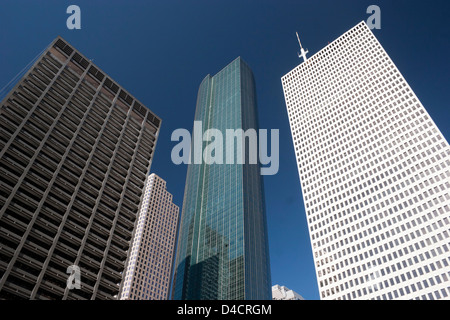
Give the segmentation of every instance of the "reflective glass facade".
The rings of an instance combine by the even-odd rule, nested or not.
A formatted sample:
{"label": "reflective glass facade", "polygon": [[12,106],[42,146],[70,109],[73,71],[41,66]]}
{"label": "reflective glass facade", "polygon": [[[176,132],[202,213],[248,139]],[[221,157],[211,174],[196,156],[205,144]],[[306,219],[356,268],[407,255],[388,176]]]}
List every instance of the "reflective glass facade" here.
{"label": "reflective glass facade", "polygon": [[[249,164],[249,160],[242,164],[225,164],[205,164],[204,159],[201,164],[191,163],[188,168],[180,228],[174,285],[174,299],[216,300],[271,299],[271,283],[263,184],[259,164]],[[251,70],[241,58],[237,58],[213,77],[209,75],[202,81],[199,90],[195,117],[195,121],[202,121],[202,130],[217,129],[223,134],[225,147],[225,129],[258,129],[254,78]],[[191,160],[195,159],[195,137],[192,138]],[[236,156],[238,143],[234,143],[234,153]],[[202,142],[203,149],[211,142]],[[223,153],[225,160],[227,152],[224,147]]]}

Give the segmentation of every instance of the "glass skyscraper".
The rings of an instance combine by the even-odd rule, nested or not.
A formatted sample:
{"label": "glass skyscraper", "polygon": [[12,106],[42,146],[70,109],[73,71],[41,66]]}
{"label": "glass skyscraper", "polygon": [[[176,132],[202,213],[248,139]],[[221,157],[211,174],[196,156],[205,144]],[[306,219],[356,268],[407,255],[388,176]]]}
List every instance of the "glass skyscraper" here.
{"label": "glass skyscraper", "polygon": [[[271,299],[271,282],[265,207],[263,185],[259,164],[250,164],[248,160],[241,164],[207,164],[203,160],[201,164],[192,163],[188,166],[178,245],[174,286],[174,299],[189,300],[214,300]],[[203,133],[209,129],[217,129],[225,136],[226,129],[258,129],[255,87],[252,71],[240,56],[214,76],[206,76],[199,88],[195,119],[202,122]],[[198,156],[194,137],[190,154],[193,159]],[[202,149],[208,143],[202,142]]]}

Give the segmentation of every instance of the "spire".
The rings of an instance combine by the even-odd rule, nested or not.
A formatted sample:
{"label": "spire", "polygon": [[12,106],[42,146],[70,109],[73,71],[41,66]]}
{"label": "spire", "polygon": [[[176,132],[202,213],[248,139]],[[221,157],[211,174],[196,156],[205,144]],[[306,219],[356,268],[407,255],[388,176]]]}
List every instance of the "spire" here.
{"label": "spire", "polygon": [[309,51],[307,50],[305,51],[302,46],[300,40],[298,33],[296,32],[297,37],[301,51],[301,53],[298,53],[299,58],[302,57],[304,61],[305,63],[307,59],[306,55]]}

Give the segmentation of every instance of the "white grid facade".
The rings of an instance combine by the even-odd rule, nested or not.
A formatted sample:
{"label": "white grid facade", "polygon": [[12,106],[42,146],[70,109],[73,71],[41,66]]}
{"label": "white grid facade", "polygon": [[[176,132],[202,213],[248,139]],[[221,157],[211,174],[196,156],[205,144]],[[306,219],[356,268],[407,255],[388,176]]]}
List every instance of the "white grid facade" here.
{"label": "white grid facade", "polygon": [[172,268],[179,215],[179,207],[172,202],[172,196],[166,189],[166,181],[155,174],[150,174],[147,179],[144,198],[137,223],[132,246],[128,262],[124,282],[120,298],[122,300],[168,300],[170,287]]}
{"label": "white grid facade", "polygon": [[321,299],[450,299],[450,254],[449,250],[450,192],[450,149],[449,145],[399,71],[365,23],[361,22],[313,56],[282,77],[282,82],[294,145]]}

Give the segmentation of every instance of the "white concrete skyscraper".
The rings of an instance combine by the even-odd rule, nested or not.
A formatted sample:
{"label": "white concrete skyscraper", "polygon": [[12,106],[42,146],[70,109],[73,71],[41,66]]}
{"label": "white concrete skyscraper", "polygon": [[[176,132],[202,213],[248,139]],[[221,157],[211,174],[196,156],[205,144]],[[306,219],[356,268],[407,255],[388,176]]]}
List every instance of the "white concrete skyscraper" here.
{"label": "white concrete skyscraper", "polygon": [[177,230],[179,215],[179,207],[172,202],[172,195],[166,189],[166,181],[154,174],[149,175],[146,184],[144,198],[139,214],[135,232],[133,238],[131,250],[128,258],[125,277],[123,281],[120,296],[120,300],[168,300],[172,271]]}
{"label": "white concrete skyscraper", "polygon": [[366,24],[361,22],[282,77],[282,82],[294,145],[321,299],[450,299],[449,239],[450,199],[450,146],[408,84]]}

